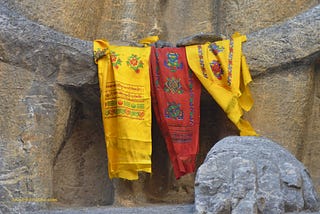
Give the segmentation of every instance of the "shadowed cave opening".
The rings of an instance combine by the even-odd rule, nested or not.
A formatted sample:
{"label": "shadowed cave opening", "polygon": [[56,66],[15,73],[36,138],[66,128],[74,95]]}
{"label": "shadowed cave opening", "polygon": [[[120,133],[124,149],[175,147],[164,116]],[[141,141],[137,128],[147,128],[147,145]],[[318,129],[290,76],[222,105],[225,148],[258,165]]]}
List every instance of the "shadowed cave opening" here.
{"label": "shadowed cave opening", "polygon": [[[120,179],[113,179],[112,181],[108,178],[107,165],[107,158],[100,107],[99,105],[94,107],[76,102],[74,105],[73,116],[70,120],[70,131],[54,163],[53,170],[53,192],[54,196],[58,201],[58,206],[101,206],[105,205],[126,206],[133,206],[160,203],[171,204],[194,203],[194,181],[195,173],[184,176],[178,180],[175,179],[165,143],[153,114],[152,123],[152,174],[140,173],[138,181],[131,181]],[[197,158],[197,168],[202,164],[208,152],[216,142],[227,136],[240,134],[237,129],[205,89],[202,89],[200,108],[201,108],[200,123],[200,139],[199,152]]]}

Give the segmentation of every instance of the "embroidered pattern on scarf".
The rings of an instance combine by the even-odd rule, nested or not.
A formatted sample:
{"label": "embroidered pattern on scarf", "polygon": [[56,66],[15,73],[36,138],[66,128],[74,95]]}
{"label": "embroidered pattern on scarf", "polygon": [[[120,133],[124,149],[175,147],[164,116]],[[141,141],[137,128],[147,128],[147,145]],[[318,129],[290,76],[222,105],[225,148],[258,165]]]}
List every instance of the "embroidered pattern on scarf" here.
{"label": "embroidered pattern on scarf", "polygon": [[150,47],[142,47],[112,46],[103,40],[94,40],[94,53],[95,61],[98,65],[98,73],[101,96],[101,106],[108,157],[108,170],[110,178],[122,178],[130,180],[136,180],[140,171],[151,173],[151,99],[149,69]]}
{"label": "embroidered pattern on scarf", "polygon": [[243,110],[249,111],[253,105],[253,101],[248,84],[252,81],[248,67],[241,49],[243,43],[246,39],[245,35],[234,34],[230,40],[226,40],[218,41],[210,44],[186,46],[186,51],[189,65],[191,69],[214,99],[225,112],[230,120],[237,126],[240,131],[240,135],[257,135],[256,133],[248,121],[242,119],[243,114]]}
{"label": "embroidered pattern on scarf", "polygon": [[177,179],[188,173],[194,172],[196,156],[199,146],[200,103],[201,84],[189,68],[186,59],[185,48],[152,48],[151,55],[151,74],[152,102],[157,122],[165,139],[170,159],[173,166],[174,172]]}

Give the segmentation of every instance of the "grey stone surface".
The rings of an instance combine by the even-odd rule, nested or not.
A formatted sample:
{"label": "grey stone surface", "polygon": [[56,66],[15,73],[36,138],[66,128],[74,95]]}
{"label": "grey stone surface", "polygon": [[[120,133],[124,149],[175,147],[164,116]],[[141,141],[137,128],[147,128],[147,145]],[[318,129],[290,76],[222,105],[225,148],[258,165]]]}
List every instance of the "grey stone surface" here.
{"label": "grey stone surface", "polygon": [[320,103],[320,60],[319,63],[315,66],[314,71],[315,71],[314,76],[314,91],[311,95],[313,100],[313,105],[310,106],[310,113],[306,115],[308,115],[309,121],[306,127],[307,130],[305,139],[304,154],[301,159],[308,168],[311,173],[311,176],[315,185],[317,186],[318,193],[320,193],[320,169],[319,171],[320,145],[319,131],[320,123],[320,107],[319,109]]}
{"label": "grey stone surface", "polygon": [[1,5],[0,8],[0,49],[1,62],[6,63],[32,71],[36,71],[45,76],[47,81],[51,79],[55,79],[66,87],[70,88],[70,92],[73,92],[75,88],[83,88],[77,97],[80,99],[86,97],[86,102],[92,103],[96,103],[99,98],[97,85],[98,81],[96,71],[97,69],[92,59],[92,42],[80,40],[58,32],[37,23],[31,21]]}
{"label": "grey stone surface", "polygon": [[215,32],[219,32],[225,35],[230,36],[236,31],[247,34],[266,28],[284,21],[289,19],[319,4],[320,2],[317,0],[267,0],[269,1],[261,0],[225,0],[221,1],[217,1],[220,3],[219,8],[219,12],[218,16],[219,24]]}
{"label": "grey stone surface", "polygon": [[185,204],[187,205],[157,205],[141,207],[122,208],[120,207],[102,207],[80,208],[68,209],[52,210],[48,210],[36,212],[28,213],[29,214],[62,214],[67,213],[74,214],[78,213],[93,214],[101,214],[105,213],[112,214],[164,214],[189,214],[194,213],[194,206],[189,204]]}
{"label": "grey stone surface", "polygon": [[[83,200],[86,204],[105,205],[113,203],[113,194],[111,181],[107,177],[107,164],[103,139],[102,131],[98,132],[92,129],[93,133],[81,138],[81,134],[76,136],[78,141],[69,140],[74,129],[75,119],[79,117],[79,110],[82,106],[79,102],[82,98],[92,108],[95,103],[99,107],[99,93],[95,68],[92,59],[91,42],[82,41],[59,33],[37,23],[28,20],[0,4],[0,160],[0,213],[19,213],[46,208],[53,203],[39,200],[54,199],[54,185],[58,193],[60,187],[70,190],[72,194],[69,198],[74,203]],[[69,83],[70,93],[67,92],[57,83],[63,73],[73,77],[76,84]],[[76,86],[82,87],[82,91],[73,96],[80,98],[78,102],[70,96]],[[88,116],[83,113],[81,116],[84,122],[87,116],[93,119],[92,115]],[[101,151],[98,161],[92,157],[97,155]],[[91,185],[93,191],[88,194],[87,192]],[[66,163],[68,170],[62,171]],[[62,176],[59,181],[53,177]],[[18,200],[31,200],[25,203]],[[67,142],[75,142],[79,144],[71,143],[65,146]],[[66,157],[64,156],[67,151],[71,151]],[[99,110],[94,113],[99,116]],[[62,165],[60,159],[65,161]],[[94,123],[99,127],[99,122]],[[96,117],[93,121],[99,121]],[[93,171],[96,175],[92,176]],[[64,148],[68,148],[63,152]]]}
{"label": "grey stone surface", "polygon": [[104,141],[104,135],[101,126],[103,125],[99,123],[100,119],[97,115],[93,120],[94,115],[87,115],[82,112],[82,116],[76,119],[72,132],[65,141],[63,146],[53,163],[53,197],[61,204],[68,204],[71,206],[103,206],[112,204],[114,201],[114,190],[113,183],[108,179],[107,164],[108,163]]}
{"label": "grey stone surface", "polygon": [[195,35],[183,38],[178,41],[177,42],[176,46],[178,47],[183,46],[194,45],[199,44],[203,44],[207,42],[213,42],[218,41],[223,39],[222,36],[219,36],[212,33],[200,33]]}
{"label": "grey stone surface", "polygon": [[282,147],[266,138],[258,137],[238,137],[234,136],[225,138],[220,141],[211,149],[202,165],[198,169],[195,182],[195,208],[197,213],[271,213],[299,212],[306,211],[320,211],[320,203],[319,198],[312,183],[309,173],[302,163],[298,161],[295,157]]}
{"label": "grey stone surface", "polygon": [[77,38],[89,40],[96,38],[97,26],[97,17],[105,16],[110,14],[104,6],[110,6],[110,2],[106,2],[109,0],[95,0],[94,2],[85,0],[52,0],[48,1],[44,0],[0,0],[0,4],[5,6],[27,18],[41,24],[49,27],[58,31]]}
{"label": "grey stone surface", "polygon": [[309,64],[314,63],[315,60],[319,58],[320,50],[320,4],[313,8],[283,23],[251,33],[247,35],[248,40],[243,47],[243,52],[245,53],[251,72],[253,76],[266,72],[274,71],[280,68],[282,69],[290,66],[294,67],[301,64]]}
{"label": "grey stone surface", "polygon": [[[302,156],[307,154],[302,151],[306,148],[304,147],[310,140],[305,140],[306,128],[306,123],[313,117],[306,117],[306,115],[311,115],[310,108],[314,105],[312,100],[314,91],[314,86],[320,82],[314,78],[314,70],[309,66],[305,66],[304,65],[287,68],[281,72],[267,73],[261,77],[256,77],[251,85],[251,91],[255,96],[255,102],[252,111],[248,112],[247,118],[262,136],[266,136],[280,144],[287,149],[300,160],[302,160]],[[318,140],[314,140],[319,142],[319,138],[314,135]],[[317,118],[316,114],[313,118]],[[289,93],[284,93],[285,91]]]}

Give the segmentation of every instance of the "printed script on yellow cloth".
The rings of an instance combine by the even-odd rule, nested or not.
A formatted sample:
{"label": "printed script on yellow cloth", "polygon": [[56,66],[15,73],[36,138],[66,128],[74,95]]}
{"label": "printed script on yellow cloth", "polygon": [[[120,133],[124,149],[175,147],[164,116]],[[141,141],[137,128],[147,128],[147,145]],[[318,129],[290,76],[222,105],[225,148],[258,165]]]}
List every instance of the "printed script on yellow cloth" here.
{"label": "printed script on yellow cloth", "polygon": [[252,81],[245,57],[242,53],[242,43],[246,41],[246,36],[235,33],[230,40],[224,40],[202,45],[197,45],[187,46],[186,49],[187,59],[190,67],[196,75],[202,84],[220,106],[224,110],[228,117],[237,127],[240,131],[240,135],[244,136],[257,135],[255,131],[247,120],[242,119],[243,114],[243,110],[249,111],[253,105],[253,101],[248,84]]}
{"label": "printed script on yellow cloth", "polygon": [[[150,88],[149,67],[150,47],[139,47],[117,46],[110,45],[106,40],[94,40],[94,51],[95,61],[98,65],[98,73],[101,98],[101,105],[108,159],[108,170],[110,178],[122,178],[130,180],[138,179],[138,172],[141,171],[151,173],[151,154],[152,150],[151,141],[151,101]],[[156,41],[157,37],[150,39]],[[148,38],[143,42],[148,43]]]}

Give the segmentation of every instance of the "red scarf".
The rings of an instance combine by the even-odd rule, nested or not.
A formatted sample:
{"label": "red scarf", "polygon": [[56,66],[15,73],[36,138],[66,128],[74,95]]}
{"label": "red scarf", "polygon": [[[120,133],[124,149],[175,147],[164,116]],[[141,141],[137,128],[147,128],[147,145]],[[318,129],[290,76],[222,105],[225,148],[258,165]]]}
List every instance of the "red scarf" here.
{"label": "red scarf", "polygon": [[194,172],[195,168],[196,158],[199,148],[200,103],[201,84],[188,66],[186,55],[184,47],[178,48],[156,48],[152,47],[150,59],[151,63],[151,84],[152,102],[157,122],[164,137],[175,175],[177,179],[186,174]]}

